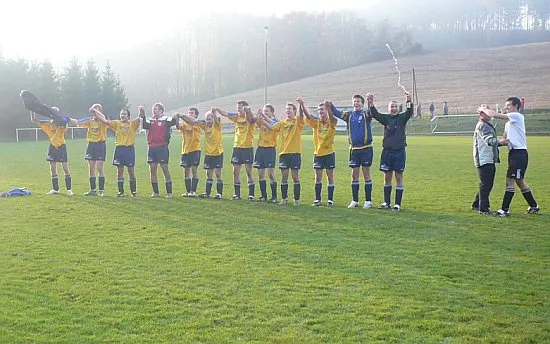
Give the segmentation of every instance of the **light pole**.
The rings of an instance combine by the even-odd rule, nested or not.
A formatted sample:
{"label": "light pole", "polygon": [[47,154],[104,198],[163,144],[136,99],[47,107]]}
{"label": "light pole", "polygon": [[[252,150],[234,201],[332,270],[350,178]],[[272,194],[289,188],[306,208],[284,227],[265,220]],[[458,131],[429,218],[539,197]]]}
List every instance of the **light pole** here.
{"label": "light pole", "polygon": [[265,34],[265,47],[264,66],[265,67],[264,74],[264,104],[267,104],[267,87],[268,81],[267,83],[268,73],[267,61],[268,55],[268,39],[267,41],[268,35],[268,26],[264,26]]}

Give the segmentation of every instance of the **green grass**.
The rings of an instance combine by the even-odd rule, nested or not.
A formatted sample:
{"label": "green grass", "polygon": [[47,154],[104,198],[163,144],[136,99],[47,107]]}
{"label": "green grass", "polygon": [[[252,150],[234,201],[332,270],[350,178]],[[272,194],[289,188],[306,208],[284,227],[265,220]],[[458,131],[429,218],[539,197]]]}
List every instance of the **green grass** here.
{"label": "green grass", "polygon": [[[143,136],[137,144],[138,199],[116,199],[115,167],[108,166],[107,194],[104,198],[80,196],[88,189],[87,166],[83,158],[84,140],[68,140],[68,145],[75,196],[46,196],[50,186],[49,168],[44,159],[47,141],[0,144],[0,191],[27,185],[33,196],[0,200],[1,233],[0,248],[0,343],[227,343],[370,343],[374,342],[457,343],[541,343],[550,341],[550,218],[549,137],[529,137],[530,165],[526,176],[543,211],[537,215],[523,215],[527,205],[518,191],[512,203],[512,216],[505,219],[479,216],[469,209],[477,186],[477,176],[471,156],[471,137],[409,137],[403,211],[397,212],[345,208],[351,199],[346,137],[337,136],[336,208],[312,208],[313,192],[311,137],[305,136],[302,174],[302,203],[301,207],[272,205],[243,201],[186,199],[151,199]],[[176,195],[184,191],[182,172],[178,164],[180,137],[174,137],[171,146],[171,167]],[[493,195],[493,209],[498,207],[503,193],[506,162],[499,165]],[[225,196],[232,194],[230,157],[232,137],[226,137]],[[381,203],[383,175],[373,168],[374,204]],[[378,166],[381,138],[376,136],[374,166]],[[113,142],[108,141],[108,161],[112,158]],[[204,189],[205,176],[201,174],[199,192]]]}

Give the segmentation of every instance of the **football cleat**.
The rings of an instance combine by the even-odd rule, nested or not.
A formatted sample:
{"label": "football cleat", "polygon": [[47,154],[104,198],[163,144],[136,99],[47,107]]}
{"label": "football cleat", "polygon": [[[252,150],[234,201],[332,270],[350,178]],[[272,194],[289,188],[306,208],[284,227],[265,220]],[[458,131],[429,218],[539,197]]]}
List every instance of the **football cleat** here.
{"label": "football cleat", "polygon": [[356,201],[352,200],[348,206],[349,209],[355,208],[359,206],[359,203]]}
{"label": "football cleat", "polygon": [[391,205],[384,202],[384,203],[381,204],[378,208],[378,209],[385,210],[390,209],[391,207]]}
{"label": "football cleat", "polygon": [[86,196],[96,196],[97,194],[96,190],[91,190],[85,193],[83,194]]}
{"label": "football cleat", "polygon": [[372,202],[370,201],[365,201],[363,207],[363,209],[368,209],[372,207]]}
{"label": "football cleat", "polygon": [[321,200],[315,200],[312,205],[312,206],[317,207],[321,206]]}
{"label": "football cleat", "polygon": [[53,189],[51,190],[45,194],[52,195],[59,194],[59,191],[57,190],[53,190]]}
{"label": "football cleat", "polygon": [[537,206],[531,207],[529,207],[526,213],[527,214],[532,214],[536,213],[540,211],[540,209],[537,204]]}
{"label": "football cleat", "polygon": [[334,202],[332,200],[328,200],[326,204],[326,206],[331,207],[335,206],[334,205]]}
{"label": "football cleat", "polygon": [[399,204],[395,204],[392,209],[392,211],[400,211],[400,206]]}
{"label": "football cleat", "polygon": [[495,213],[494,214],[495,216],[502,217],[506,217],[510,216],[510,211],[508,210],[505,211],[501,209],[500,209]]}

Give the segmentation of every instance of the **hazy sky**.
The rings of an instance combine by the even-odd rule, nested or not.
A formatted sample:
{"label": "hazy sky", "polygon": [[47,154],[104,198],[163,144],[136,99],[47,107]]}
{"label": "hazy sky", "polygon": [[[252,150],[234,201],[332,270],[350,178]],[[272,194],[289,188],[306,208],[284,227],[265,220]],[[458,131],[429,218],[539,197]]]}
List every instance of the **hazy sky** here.
{"label": "hazy sky", "polygon": [[2,5],[2,19],[0,19],[0,51],[5,58],[21,58],[40,61],[47,59],[55,64],[64,63],[74,55],[82,60],[99,54],[107,56],[109,51],[115,51],[133,46],[140,42],[168,35],[178,26],[188,18],[196,18],[201,15],[218,12],[245,13],[260,15],[279,15],[293,11],[324,11],[365,8],[366,0],[341,0],[337,1],[301,0],[280,0],[269,2],[255,0],[175,1],[171,0],[135,1],[101,0],[90,1],[68,0],[3,0]]}

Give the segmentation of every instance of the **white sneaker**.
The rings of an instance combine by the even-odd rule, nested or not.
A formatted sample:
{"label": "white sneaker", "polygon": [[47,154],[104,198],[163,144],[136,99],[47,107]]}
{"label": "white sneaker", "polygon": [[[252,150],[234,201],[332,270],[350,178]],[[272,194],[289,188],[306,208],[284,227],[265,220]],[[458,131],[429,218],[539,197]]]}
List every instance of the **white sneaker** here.
{"label": "white sneaker", "polygon": [[294,206],[297,206],[301,204],[301,200],[294,200]]}
{"label": "white sneaker", "polygon": [[348,206],[349,209],[355,208],[359,206],[359,203],[355,201],[352,200]]}
{"label": "white sneaker", "polygon": [[166,196],[167,199],[172,199],[173,198],[173,194],[172,193],[168,193]]}
{"label": "white sneaker", "polygon": [[286,205],[288,203],[288,199],[280,199],[282,200],[278,203],[281,205]]}
{"label": "white sneaker", "polygon": [[59,191],[57,190],[53,190],[53,189],[51,190],[46,194],[51,195],[59,194]]}
{"label": "white sneaker", "polygon": [[161,196],[157,193],[155,193],[153,192],[151,196],[151,198],[158,198]]}
{"label": "white sneaker", "polygon": [[67,194],[68,196],[72,196],[73,194],[72,190],[67,190]]}
{"label": "white sneaker", "polygon": [[104,195],[104,190],[99,190],[98,192],[98,196],[103,197]]}
{"label": "white sneaker", "polygon": [[400,206],[399,204],[395,204],[392,209],[392,211],[400,211]]}
{"label": "white sneaker", "polygon": [[363,207],[363,209],[368,209],[372,207],[372,202],[370,201],[365,201]]}
{"label": "white sneaker", "polygon": [[197,197],[197,196],[196,192],[193,192],[193,191],[189,193],[188,196],[189,197]]}

